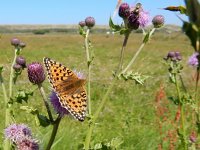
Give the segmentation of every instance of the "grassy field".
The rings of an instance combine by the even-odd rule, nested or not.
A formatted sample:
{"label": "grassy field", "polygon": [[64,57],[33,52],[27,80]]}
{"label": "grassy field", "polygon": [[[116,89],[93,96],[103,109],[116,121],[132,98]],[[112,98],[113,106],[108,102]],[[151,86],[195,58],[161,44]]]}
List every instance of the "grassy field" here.
{"label": "grassy field", "polygon": [[[162,84],[168,97],[172,95],[175,88],[169,84],[167,69],[163,62],[163,57],[170,51],[180,51],[182,55],[183,59],[184,70],[183,75],[186,86],[193,86],[191,83],[193,73],[192,68],[187,66],[187,59],[193,52],[192,48],[189,41],[185,35],[181,33],[163,34],[165,33],[155,33],[152,39],[144,48],[132,68],[133,72],[138,72],[144,75],[148,75],[151,77],[146,81],[145,86],[137,85],[132,81],[124,81],[120,80],[117,85],[109,96],[105,106],[98,119],[93,133],[91,145],[93,146],[98,143],[108,143],[114,138],[120,138],[123,142],[118,149],[131,150],[156,150],[160,141],[159,127],[157,121],[155,102],[156,93]],[[9,71],[14,52],[13,48],[10,44],[10,39],[15,36],[27,44],[26,48],[22,51],[22,55],[26,57],[27,63],[36,62],[42,62],[43,57],[49,57],[61,63],[70,68],[80,70],[87,75],[87,70],[85,52],[83,46],[84,39],[80,35],[64,34],[48,34],[44,35],[22,34],[3,34],[0,40],[0,64],[4,66],[5,70],[3,74],[6,86],[8,86],[8,79]],[[92,42],[95,59],[92,66],[92,81],[91,85],[92,113],[97,108],[111,81],[112,77],[112,72],[118,64],[120,49],[123,41],[123,37],[118,35],[112,35],[108,37],[104,34],[92,34],[90,38]],[[39,139],[41,147],[47,144],[51,131],[51,127],[44,128],[36,125],[34,116],[19,109],[20,106],[25,105],[34,107],[46,114],[38,89],[28,81],[26,70],[24,70],[18,81],[14,89],[16,93],[17,89],[34,90],[34,96],[30,98],[28,103],[16,104],[14,109],[14,113],[17,123],[25,123],[30,126],[36,138]],[[52,150],[72,150],[81,149],[87,132],[88,127],[87,121],[81,123],[68,116],[62,119],[58,133]],[[134,54],[141,42],[142,38],[142,34],[132,34],[129,39],[125,54],[126,64]],[[0,106],[1,110],[0,115],[1,120],[0,125],[0,144],[3,140],[4,118],[4,106],[3,93],[0,92],[1,101]],[[46,79],[44,84],[46,93],[50,95],[50,85]],[[174,117],[175,109],[172,103],[169,100],[169,106],[172,111],[172,117]]]}

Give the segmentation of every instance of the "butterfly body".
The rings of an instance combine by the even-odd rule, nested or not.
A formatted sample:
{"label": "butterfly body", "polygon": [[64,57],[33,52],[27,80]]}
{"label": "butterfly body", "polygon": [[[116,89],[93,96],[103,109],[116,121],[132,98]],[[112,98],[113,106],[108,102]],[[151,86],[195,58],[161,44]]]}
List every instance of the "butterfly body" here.
{"label": "butterfly body", "polygon": [[87,103],[87,97],[86,92],[84,88],[85,83],[86,83],[85,79],[82,79],[78,77],[75,73],[66,67],[59,63],[50,59],[51,58],[44,58],[44,63],[48,74],[48,78],[53,88],[53,89],[56,93],[62,106],[63,107],[67,109],[71,114],[74,117],[80,121],[84,121],[86,115]]}

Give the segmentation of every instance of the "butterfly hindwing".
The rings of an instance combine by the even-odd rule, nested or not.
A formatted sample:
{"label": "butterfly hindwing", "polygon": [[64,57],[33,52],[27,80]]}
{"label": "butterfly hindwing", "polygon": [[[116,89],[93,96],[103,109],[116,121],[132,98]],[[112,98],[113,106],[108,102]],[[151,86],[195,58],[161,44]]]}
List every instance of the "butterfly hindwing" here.
{"label": "butterfly hindwing", "polygon": [[64,66],[61,64],[52,60],[49,58],[44,58],[44,62],[48,75],[48,79],[57,95],[62,106],[68,110],[72,115],[73,116],[80,121],[84,121],[85,115],[86,117],[87,99],[86,92],[83,86],[84,83],[85,85],[85,80],[83,79],[79,79],[77,75],[69,69]]}

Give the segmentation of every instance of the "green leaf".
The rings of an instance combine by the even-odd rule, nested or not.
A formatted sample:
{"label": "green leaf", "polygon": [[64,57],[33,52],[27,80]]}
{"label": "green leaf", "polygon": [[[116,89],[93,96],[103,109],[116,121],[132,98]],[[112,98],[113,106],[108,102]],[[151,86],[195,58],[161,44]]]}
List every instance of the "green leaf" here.
{"label": "green leaf", "polygon": [[50,121],[46,116],[39,114],[37,116],[40,124],[41,126],[46,127],[50,125]]}
{"label": "green leaf", "polygon": [[[195,24],[186,22],[185,21],[182,28],[183,30],[189,38],[194,49],[197,51],[197,40],[199,40],[200,38],[200,28],[198,28]],[[199,44],[199,48],[200,50],[200,46]]]}
{"label": "green leaf", "polygon": [[20,109],[27,112],[28,113],[32,114],[33,115],[38,115],[39,113],[39,111],[35,108],[27,106],[21,106]]}
{"label": "green leaf", "polygon": [[0,66],[0,75],[3,71],[3,66]]}
{"label": "green leaf", "polygon": [[124,141],[122,137],[115,137],[117,138],[113,138],[110,143],[111,148],[115,149],[119,148],[119,147]]}
{"label": "green leaf", "polygon": [[179,99],[171,96],[167,98],[172,101],[175,105],[179,105],[180,104]]}
{"label": "green leaf", "polygon": [[85,39],[86,33],[84,29],[84,27],[79,26],[79,34],[83,36]]}
{"label": "green leaf", "polygon": [[17,95],[15,97],[16,102],[18,103],[22,103],[23,101],[27,102],[29,97],[29,96],[33,96],[33,92],[26,92],[22,90],[19,90],[17,93]]}
{"label": "green leaf", "polygon": [[113,30],[115,32],[120,31],[121,30],[121,26],[117,25],[114,24],[111,18],[111,16],[109,20],[109,25],[112,31]]}

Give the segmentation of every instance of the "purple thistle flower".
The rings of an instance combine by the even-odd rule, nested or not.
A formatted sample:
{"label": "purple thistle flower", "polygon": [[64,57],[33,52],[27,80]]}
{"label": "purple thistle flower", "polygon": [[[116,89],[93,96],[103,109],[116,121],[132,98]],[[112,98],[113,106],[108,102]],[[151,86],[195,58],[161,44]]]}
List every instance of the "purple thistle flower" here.
{"label": "purple thistle flower", "polygon": [[199,54],[200,53],[196,52],[191,56],[190,57],[188,61],[188,64],[192,66],[197,67],[199,64],[199,59],[198,61]]}
{"label": "purple thistle flower", "polygon": [[18,64],[14,64],[13,69],[17,72],[19,72],[22,68],[22,66]]}
{"label": "purple thistle flower", "polygon": [[124,19],[129,17],[130,13],[130,8],[128,4],[126,3],[122,3],[119,8],[118,14],[120,14],[118,15]]}
{"label": "purple thistle flower", "polygon": [[154,26],[154,28],[159,28],[163,26],[165,21],[164,18],[164,16],[160,15],[156,15],[152,20],[152,22]]}
{"label": "purple thistle flower", "polygon": [[15,143],[19,141],[25,136],[32,136],[32,135],[31,131],[29,127],[23,124],[13,124],[9,126],[4,130],[4,132],[5,138],[10,140]]}
{"label": "purple thistle flower", "polygon": [[85,21],[80,21],[79,24],[81,27],[87,26],[86,25]]}
{"label": "purple thistle flower", "polygon": [[62,107],[62,106],[57,95],[53,90],[50,96],[50,100],[53,107],[56,112],[62,116],[69,114],[69,113],[66,108]]}
{"label": "purple thistle flower", "polygon": [[130,29],[134,29],[135,30],[139,28],[140,27],[144,28],[149,22],[149,13],[143,10],[142,6],[139,2],[136,6],[131,9],[131,13],[129,17],[128,18],[128,26]]}
{"label": "purple thistle flower", "polygon": [[16,63],[20,65],[24,68],[26,67],[26,61],[24,57],[20,56],[19,55],[16,59]]}
{"label": "purple thistle flower", "polygon": [[95,19],[92,17],[87,17],[85,20],[86,26],[89,28],[93,27],[95,24]]}
{"label": "purple thistle flower", "polygon": [[11,45],[15,46],[16,47],[20,44],[20,40],[16,38],[12,38],[11,41]]}
{"label": "purple thistle flower", "polygon": [[31,82],[35,84],[39,84],[43,82],[45,79],[45,75],[43,67],[40,63],[36,62],[34,62],[28,65],[28,71],[27,69],[28,73],[28,77],[30,81]]}
{"label": "purple thistle flower", "polygon": [[33,139],[29,136],[24,136],[21,140],[16,143],[18,150],[39,150],[39,145],[37,140]]}

